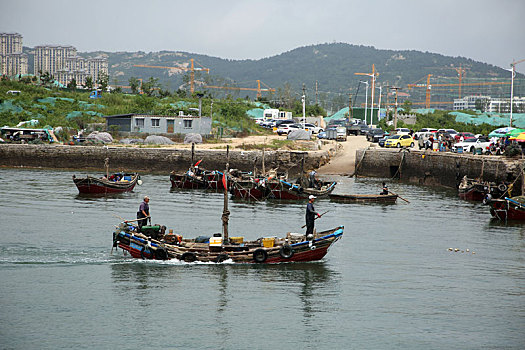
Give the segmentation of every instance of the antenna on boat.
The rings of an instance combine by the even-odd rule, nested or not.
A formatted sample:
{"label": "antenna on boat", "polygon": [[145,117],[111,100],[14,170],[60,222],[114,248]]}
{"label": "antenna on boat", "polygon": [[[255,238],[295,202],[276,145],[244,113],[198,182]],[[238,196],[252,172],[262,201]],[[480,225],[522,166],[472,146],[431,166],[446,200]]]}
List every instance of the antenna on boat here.
{"label": "antenna on boat", "polygon": [[189,166],[193,166],[194,162],[194,158],[195,144],[196,143],[192,142],[191,153],[191,165]]}
{"label": "antenna on boat", "polygon": [[105,159],[104,166],[105,164],[106,174],[106,178],[109,179],[109,159],[107,156]]}
{"label": "antenna on boat", "polygon": [[223,244],[229,244],[228,225],[229,217],[230,213],[228,209],[228,194],[227,177],[229,166],[229,145],[227,145],[226,156],[227,161],[226,163],[226,167],[225,171],[223,175],[224,199],[224,204],[222,217],[223,229]]}

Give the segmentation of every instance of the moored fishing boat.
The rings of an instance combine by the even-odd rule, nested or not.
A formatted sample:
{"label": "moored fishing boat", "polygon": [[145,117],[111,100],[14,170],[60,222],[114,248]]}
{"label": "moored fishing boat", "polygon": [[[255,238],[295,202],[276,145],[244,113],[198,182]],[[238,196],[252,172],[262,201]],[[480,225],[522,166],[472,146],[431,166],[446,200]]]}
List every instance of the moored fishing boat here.
{"label": "moored fishing boat", "polygon": [[114,173],[109,176],[95,177],[89,176],[78,178],[73,174],[73,180],[78,189],[79,193],[84,194],[99,194],[120,193],[129,192],[133,190],[137,183],[140,183],[140,176],[136,173],[128,173],[121,172],[117,173]]}
{"label": "moored fishing boat", "polygon": [[491,215],[496,218],[502,221],[525,221],[525,196],[517,196],[510,198],[506,197],[502,199],[491,199],[491,198],[484,200],[485,204],[489,205]]}
{"label": "moored fishing boat", "polygon": [[339,202],[352,203],[378,203],[391,204],[396,203],[398,196],[397,194],[378,195],[370,194],[329,194],[330,200]]}
{"label": "moored fishing boat", "polygon": [[465,176],[462,180],[458,186],[458,194],[461,199],[473,201],[481,201],[485,198],[487,194],[491,194],[492,198],[499,198],[503,196],[506,192],[508,188],[505,184],[501,183],[498,186],[495,182],[480,181],[473,179],[468,178]]}
{"label": "moored fishing boat", "polygon": [[299,184],[280,179],[274,179],[270,180],[262,178],[264,179],[255,179],[254,181],[234,182],[231,191],[234,197],[245,199],[269,199],[292,200],[302,200],[306,199],[311,195],[318,197],[327,197],[335,188],[337,182],[326,182],[320,181],[317,187],[304,187]]}

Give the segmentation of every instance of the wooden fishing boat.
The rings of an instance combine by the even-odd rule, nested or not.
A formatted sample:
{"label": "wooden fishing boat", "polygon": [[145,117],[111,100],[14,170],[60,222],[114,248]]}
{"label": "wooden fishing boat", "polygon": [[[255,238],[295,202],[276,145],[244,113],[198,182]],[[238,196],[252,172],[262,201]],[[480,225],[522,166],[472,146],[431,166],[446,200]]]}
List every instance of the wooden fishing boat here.
{"label": "wooden fishing boat", "polygon": [[473,201],[483,201],[487,194],[491,194],[492,198],[500,198],[506,193],[507,189],[506,185],[502,183],[498,185],[494,182],[480,181],[473,179],[468,178],[464,176],[458,187],[458,194],[461,199]]}
{"label": "wooden fishing boat", "polygon": [[490,212],[493,217],[502,221],[525,221],[525,196],[518,196],[510,198],[506,197],[502,199],[489,199],[484,201],[484,203],[490,206]]}
{"label": "wooden fishing boat", "polygon": [[304,234],[297,234],[289,233],[283,238],[270,237],[244,242],[243,237],[232,237],[225,242],[220,236],[205,237],[201,236],[193,239],[187,239],[177,235],[165,235],[165,226],[142,227],[149,233],[143,233],[135,226],[130,223],[122,222],[113,234],[114,247],[118,247],[126,251],[134,258],[143,259],[166,260],[175,259],[187,262],[213,262],[220,263],[226,261],[230,261],[234,263],[276,263],[317,261],[323,258],[327,253],[330,246],[340,239],[343,234],[344,227],[340,226],[323,232],[317,232],[309,240],[305,240]]}
{"label": "wooden fishing boat", "polygon": [[330,200],[339,202],[352,203],[378,203],[391,204],[396,203],[398,196],[397,194],[380,195],[368,194],[329,194]]}
{"label": "wooden fishing boat", "polygon": [[80,194],[102,194],[131,192],[138,182],[140,185],[140,176],[136,173],[126,173],[120,172],[111,174],[108,178],[107,176],[97,177],[89,176],[78,178],[73,174],[73,180],[78,189]]}
{"label": "wooden fishing boat", "polygon": [[319,182],[318,188],[304,187],[299,184],[293,183],[280,179],[276,179],[268,181],[264,179],[256,179],[253,181],[233,182],[231,191],[234,197],[245,199],[255,199],[259,200],[266,199],[293,200],[302,200],[306,199],[311,195],[318,197],[327,197],[335,188],[337,182]]}

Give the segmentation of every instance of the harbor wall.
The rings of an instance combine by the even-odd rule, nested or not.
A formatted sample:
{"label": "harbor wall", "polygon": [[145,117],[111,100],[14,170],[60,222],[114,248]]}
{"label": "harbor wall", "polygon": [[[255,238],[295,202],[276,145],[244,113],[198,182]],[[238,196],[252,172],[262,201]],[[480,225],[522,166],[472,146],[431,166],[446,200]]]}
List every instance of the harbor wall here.
{"label": "harbor wall", "polygon": [[514,183],[514,189],[521,188],[522,180],[522,167],[525,160],[517,159],[508,159],[502,156],[496,156],[448,153],[427,151],[382,149],[361,149],[356,151],[356,162],[355,175],[360,176],[367,176],[387,178],[395,178],[405,181],[422,185],[441,186],[456,188],[463,176],[475,179],[479,178],[486,181]]}
{"label": "harbor wall", "polygon": [[[167,174],[173,171],[186,171],[192,162],[192,149],[160,148],[144,148],[93,146],[44,145],[14,144],[0,144],[0,166],[9,167],[24,167],[70,169],[104,170],[105,159],[109,158],[110,171],[132,171]],[[276,168],[278,171],[287,172],[292,176],[299,174],[304,167],[305,171],[311,168],[317,168],[328,162],[330,158],[336,151],[336,147],[323,151],[297,151],[281,150],[264,152],[265,171]],[[263,152],[259,150],[253,151],[229,150],[229,169],[238,169],[244,171],[253,171],[255,166],[258,171],[262,171]],[[202,166],[209,170],[224,169],[226,164],[226,149],[200,149],[196,147],[194,155],[194,163],[202,158]]]}

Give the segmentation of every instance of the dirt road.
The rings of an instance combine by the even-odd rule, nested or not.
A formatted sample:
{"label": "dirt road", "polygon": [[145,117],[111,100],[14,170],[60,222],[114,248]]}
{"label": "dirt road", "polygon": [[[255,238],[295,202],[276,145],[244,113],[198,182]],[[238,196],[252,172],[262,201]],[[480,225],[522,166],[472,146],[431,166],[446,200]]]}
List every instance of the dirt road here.
{"label": "dirt road", "polygon": [[329,163],[319,168],[317,172],[320,174],[329,175],[353,175],[356,161],[356,150],[359,149],[368,147],[370,143],[367,141],[365,136],[349,136],[345,142],[340,142],[342,148],[338,150],[336,156],[331,159]]}

